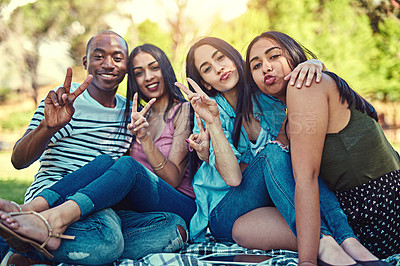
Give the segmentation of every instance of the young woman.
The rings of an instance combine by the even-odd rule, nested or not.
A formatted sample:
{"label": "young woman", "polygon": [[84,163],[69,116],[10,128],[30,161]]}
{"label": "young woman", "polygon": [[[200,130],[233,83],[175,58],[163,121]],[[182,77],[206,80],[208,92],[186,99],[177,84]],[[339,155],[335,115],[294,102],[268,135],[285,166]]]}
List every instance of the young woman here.
{"label": "young woman", "polygon": [[[188,149],[185,140],[190,136],[190,127],[189,104],[184,98],[180,90],[174,85],[176,78],[171,64],[164,52],[156,46],[149,44],[136,47],[131,53],[128,70],[128,100],[133,96],[131,120],[127,127],[136,137],[132,144],[131,156],[124,156],[115,161],[110,156],[104,155],[100,156],[80,169],[67,176],[48,189],[42,191],[35,199],[28,203],[20,206],[1,200],[1,207],[3,211],[32,211],[40,212],[45,217],[52,217],[47,214],[57,208],[71,202],[78,205],[80,209],[80,216],[84,217],[90,213],[118,204],[118,208],[132,210],[139,212],[149,212],[158,211],[175,213],[182,217],[188,225],[190,220],[196,209],[193,191],[186,166],[187,162]],[[164,224],[176,223],[175,232],[168,232],[165,226],[159,226],[154,220],[154,232],[161,235],[156,243],[140,243],[140,235],[150,233],[137,231],[126,232],[125,249],[122,258],[139,258],[151,252],[170,252],[179,249],[187,237],[185,229],[186,225],[174,216],[164,215]],[[10,216],[3,212],[2,218],[14,231],[28,237],[32,235],[28,232],[24,232],[22,225],[27,224],[29,219],[34,219],[33,215]],[[47,246],[50,250],[56,250],[60,244],[60,240],[51,238]],[[48,222],[56,233],[63,233],[66,228],[58,228],[49,218]],[[148,101],[145,106],[141,105],[141,100]],[[48,235],[45,230],[45,238],[35,240],[44,241]],[[131,237],[136,237],[138,241],[133,241]],[[121,225],[124,229],[124,219]]]}
{"label": "young woman", "polygon": [[[255,97],[243,98],[243,92],[248,88],[243,78],[244,72],[240,54],[226,42],[215,38],[204,38],[191,47],[187,59],[187,75],[196,80],[188,79],[196,94],[190,91],[182,85],[178,85],[187,93],[195,112],[204,120],[211,142],[209,163],[204,162],[196,174],[193,183],[198,209],[191,222],[190,227],[192,240],[202,240],[207,225],[215,238],[220,241],[232,241],[232,226],[236,219],[259,206],[270,206],[269,215],[262,227],[269,236],[262,241],[269,248],[283,248],[297,250],[296,240],[280,214],[272,205],[286,206],[280,210],[294,219],[294,207],[289,199],[285,198],[285,191],[268,172],[283,169],[280,173],[284,179],[292,171],[285,158],[280,157],[281,146],[270,144],[277,135],[284,116],[284,105],[261,93]],[[321,231],[326,241],[321,241],[321,249],[327,252],[321,253],[321,258],[341,256],[345,256],[344,261],[355,264],[354,260],[343,252],[331,236],[335,234],[344,239],[355,238],[353,233],[334,195],[333,194],[323,200],[324,217],[330,224],[321,226]],[[243,113],[243,125],[235,129],[237,118],[237,114]],[[269,156],[274,157],[273,170],[265,162]],[[198,123],[200,135],[205,133],[202,123]],[[253,104],[241,105],[247,98]],[[238,106],[251,107],[249,112],[244,108],[238,110]],[[281,116],[271,116],[274,112],[281,112]],[[216,95],[211,99],[206,93]],[[235,134],[239,135],[235,146]],[[205,153],[198,157],[208,156]],[[295,230],[295,224],[290,224],[294,228]]]}
{"label": "young woman", "polygon": [[[265,32],[253,40],[248,47],[246,61],[247,77],[259,87],[252,92],[260,91],[274,97],[287,105],[288,117],[287,123],[281,128],[286,132],[276,139],[288,145],[287,135],[290,141],[290,152],[295,183],[294,199],[296,216],[299,256],[300,262],[316,263],[318,246],[309,243],[318,243],[319,235],[320,211],[319,207],[321,198],[326,197],[326,193],[318,189],[318,174],[323,179],[331,190],[335,192],[352,228],[361,242],[365,246],[378,257],[382,258],[400,252],[400,237],[398,220],[400,207],[399,176],[400,161],[399,156],[386,139],[377,121],[377,114],[373,107],[350,88],[344,80],[330,72],[325,72],[320,83],[313,83],[308,90],[298,90],[284,80],[285,75],[299,64],[307,60],[306,54],[308,51],[287,35],[277,32]],[[376,260],[368,262],[358,262],[364,265],[379,265],[384,263]],[[343,244],[344,240],[341,245],[348,254],[358,260]],[[247,218],[254,221],[252,214],[248,214]],[[247,219],[243,219],[243,226]],[[258,213],[262,220],[263,215]],[[379,163],[375,162],[379,157]]]}

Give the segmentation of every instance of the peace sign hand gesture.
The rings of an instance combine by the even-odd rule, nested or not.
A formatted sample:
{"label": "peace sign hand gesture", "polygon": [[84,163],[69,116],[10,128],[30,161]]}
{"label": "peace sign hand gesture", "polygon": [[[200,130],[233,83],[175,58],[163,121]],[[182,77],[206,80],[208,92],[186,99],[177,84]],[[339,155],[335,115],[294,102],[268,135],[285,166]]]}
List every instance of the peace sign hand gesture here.
{"label": "peace sign hand gesture", "polygon": [[195,149],[199,158],[204,161],[208,163],[209,162],[210,150],[209,152],[210,146],[210,136],[208,130],[204,128],[203,121],[202,123],[201,119],[197,113],[195,113],[196,118],[200,133],[198,134],[191,134],[188,139],[187,142],[189,143],[189,147]]}
{"label": "peace sign hand gesture", "polygon": [[146,119],[145,116],[148,111],[156,100],[155,98],[152,98],[144,107],[139,113],[137,110],[137,101],[138,95],[139,94],[135,93],[133,98],[132,109],[131,118],[131,122],[127,127],[131,132],[133,134],[140,140],[149,135],[147,130],[149,126],[149,124]]}
{"label": "peace sign hand gesture", "polygon": [[219,119],[219,112],[217,104],[215,100],[209,98],[202,90],[197,84],[196,82],[189,78],[186,79],[192,86],[197,93],[194,93],[181,83],[177,82],[174,84],[177,86],[185,93],[188,95],[188,98],[195,112],[208,124],[212,124]]}
{"label": "peace sign hand gesture", "polygon": [[68,67],[65,80],[63,86],[58,88],[56,91],[50,91],[46,97],[44,101],[45,105],[44,114],[46,124],[50,128],[61,128],[65,126],[71,119],[75,111],[73,104],[77,97],[85,91],[90,84],[92,80],[92,75],[88,75],[86,79],[75,91],[71,93],[70,91],[72,79],[72,68]]}

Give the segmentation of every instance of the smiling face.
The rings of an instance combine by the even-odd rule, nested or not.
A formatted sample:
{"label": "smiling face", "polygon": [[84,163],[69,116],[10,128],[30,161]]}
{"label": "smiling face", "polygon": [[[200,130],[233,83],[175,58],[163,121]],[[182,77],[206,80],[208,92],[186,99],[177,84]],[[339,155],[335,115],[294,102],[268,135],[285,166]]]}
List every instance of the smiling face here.
{"label": "smiling face", "polygon": [[83,59],[83,64],[88,73],[93,75],[93,79],[91,83],[91,88],[100,91],[111,91],[115,92],[127,73],[128,49],[124,40],[119,36],[115,34],[99,34],[92,39],[88,47],[87,54]]}
{"label": "smiling face", "polygon": [[132,60],[134,74],[136,81],[141,92],[149,99],[162,97],[165,93],[164,78],[159,64],[154,57],[150,54],[146,52],[139,52]]}
{"label": "smiling face", "polygon": [[288,82],[284,80],[284,77],[288,75],[292,71],[281,47],[276,43],[267,38],[261,38],[256,42],[255,42],[251,48],[249,55],[250,63],[250,69],[253,79],[260,90],[264,93],[275,97],[284,102],[285,102],[286,90]]}
{"label": "smiling face", "polygon": [[233,61],[226,56],[222,52],[210,45],[203,45],[196,48],[194,53],[195,65],[202,78],[206,84],[202,84],[209,90],[213,88],[218,91],[222,93],[227,92],[235,88],[239,80],[239,75],[236,66]]}

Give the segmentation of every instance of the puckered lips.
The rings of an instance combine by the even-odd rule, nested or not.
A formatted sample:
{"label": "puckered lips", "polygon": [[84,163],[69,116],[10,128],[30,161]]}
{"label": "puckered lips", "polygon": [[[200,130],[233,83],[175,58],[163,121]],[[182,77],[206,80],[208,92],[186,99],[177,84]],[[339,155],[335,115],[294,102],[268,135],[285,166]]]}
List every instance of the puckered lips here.
{"label": "puckered lips", "polygon": [[159,83],[157,82],[155,82],[150,84],[145,86],[147,87],[146,88],[150,91],[154,91],[158,89],[158,87]]}
{"label": "puckered lips", "polygon": [[265,75],[264,78],[264,82],[266,85],[270,85],[274,83],[276,78],[274,76],[267,74],[269,75]]}
{"label": "puckered lips", "polygon": [[220,77],[220,81],[227,80],[230,76],[232,72],[233,71],[226,71],[228,72],[224,72]]}

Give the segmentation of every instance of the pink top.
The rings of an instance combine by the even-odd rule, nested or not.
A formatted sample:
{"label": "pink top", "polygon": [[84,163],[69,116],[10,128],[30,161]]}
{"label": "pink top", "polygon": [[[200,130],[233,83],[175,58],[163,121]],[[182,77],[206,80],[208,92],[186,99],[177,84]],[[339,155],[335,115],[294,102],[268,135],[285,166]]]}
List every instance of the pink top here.
{"label": "pink top", "polygon": [[[178,104],[172,108],[171,114],[168,119],[165,127],[159,138],[156,140],[154,142],[156,146],[163,155],[168,158],[172,145],[174,133],[175,129],[173,123],[175,113],[178,108],[181,104]],[[148,169],[154,173],[153,169],[147,160],[146,156],[141,145],[136,141],[132,142],[131,157],[143,165]],[[189,169],[187,168],[180,184],[176,189],[186,195],[192,198],[196,198],[193,190],[192,183],[189,177]]]}

